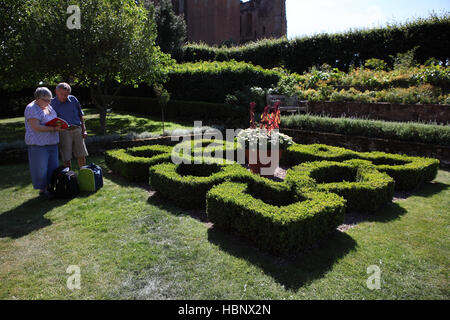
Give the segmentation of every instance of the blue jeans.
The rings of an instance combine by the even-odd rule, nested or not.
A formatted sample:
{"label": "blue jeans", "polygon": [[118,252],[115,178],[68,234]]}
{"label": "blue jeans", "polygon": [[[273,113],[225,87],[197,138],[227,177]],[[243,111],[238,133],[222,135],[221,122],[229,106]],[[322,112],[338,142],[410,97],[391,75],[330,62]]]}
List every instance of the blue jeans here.
{"label": "blue jeans", "polygon": [[51,183],[51,179],[53,171],[59,166],[58,153],[58,145],[57,144],[53,145],[48,145],[44,146],[30,145],[28,147],[28,154],[30,170],[31,174],[32,182],[34,189],[45,189],[46,186]]}

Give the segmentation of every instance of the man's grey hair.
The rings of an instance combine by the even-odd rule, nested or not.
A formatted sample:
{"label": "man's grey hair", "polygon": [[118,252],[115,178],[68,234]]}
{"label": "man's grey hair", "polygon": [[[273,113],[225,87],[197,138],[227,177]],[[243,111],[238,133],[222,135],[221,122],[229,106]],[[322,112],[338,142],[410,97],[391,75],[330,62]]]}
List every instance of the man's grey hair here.
{"label": "man's grey hair", "polygon": [[36,100],[38,99],[47,98],[52,98],[52,92],[46,87],[38,87],[35,91],[34,95]]}
{"label": "man's grey hair", "polygon": [[70,94],[71,92],[71,88],[69,84],[67,83],[60,83],[56,86],[56,90],[61,89],[68,91]]}

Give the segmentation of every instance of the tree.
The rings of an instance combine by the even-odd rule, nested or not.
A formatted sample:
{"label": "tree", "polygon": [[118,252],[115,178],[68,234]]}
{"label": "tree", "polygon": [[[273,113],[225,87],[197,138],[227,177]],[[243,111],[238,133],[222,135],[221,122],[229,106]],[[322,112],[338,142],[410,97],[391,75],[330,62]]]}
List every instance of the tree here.
{"label": "tree", "polygon": [[162,85],[156,84],[153,89],[157,98],[158,103],[161,108],[162,120],[162,134],[164,134],[165,130],[165,124],[164,111],[166,106],[170,100],[170,94]]}
{"label": "tree", "polygon": [[[120,88],[124,85],[136,86],[144,82],[149,85],[165,82],[168,67],[174,62],[169,55],[163,54],[156,44],[156,26],[149,12],[140,4],[132,0],[81,0],[77,1],[57,0],[26,0],[26,19],[19,28],[20,41],[24,44],[24,49],[16,58],[16,70],[38,73],[40,78],[49,81],[65,81],[90,87],[92,101],[100,113],[100,122],[103,133],[106,133],[106,114]],[[69,4],[79,6],[81,15],[81,29],[68,29],[67,24],[68,15],[67,10]]]}
{"label": "tree", "polygon": [[[25,19],[25,4],[23,1],[9,0],[2,0],[0,3],[0,89],[9,89],[7,90],[20,89],[15,84],[23,82],[22,76],[22,72],[17,72],[19,68],[17,58],[23,50],[23,44],[21,41],[21,24]],[[24,79],[29,79],[33,76],[29,75]]]}
{"label": "tree", "polygon": [[184,18],[175,14],[171,0],[158,0],[155,5],[154,16],[157,28],[157,33],[156,44],[160,47],[163,52],[168,53],[172,55],[183,46],[186,40],[186,24]]}

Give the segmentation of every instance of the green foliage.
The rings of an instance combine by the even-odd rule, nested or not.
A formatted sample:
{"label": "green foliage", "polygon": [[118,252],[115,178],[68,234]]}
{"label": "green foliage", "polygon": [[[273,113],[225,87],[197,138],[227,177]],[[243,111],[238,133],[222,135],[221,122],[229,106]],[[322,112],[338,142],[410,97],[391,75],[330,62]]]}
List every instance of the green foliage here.
{"label": "green foliage", "polygon": [[321,161],[317,162],[306,162],[291,169],[299,173],[297,180],[303,180],[306,178],[313,178],[319,191],[338,194],[347,200],[347,211],[373,212],[392,200],[394,191],[394,180],[388,175],[377,170],[371,162],[362,160],[350,160],[342,162]]}
{"label": "green foliage", "polygon": [[442,87],[447,89],[450,88],[450,67],[445,67],[438,65],[432,64],[420,69],[420,71],[413,75],[413,79],[420,83],[427,83],[431,84],[435,86]]}
{"label": "green foliage", "polygon": [[212,139],[194,139],[179,143],[175,146],[174,151],[178,156],[182,157],[186,157],[190,158],[192,162],[196,159],[205,158],[214,158],[227,159],[233,161],[237,158],[237,154],[240,147],[239,143],[234,141],[234,142]]}
{"label": "green foliage", "polygon": [[101,126],[105,131],[106,111],[119,87],[125,85],[136,85],[144,82],[150,84],[164,81],[167,67],[173,63],[169,55],[163,54],[155,44],[156,34],[156,26],[148,11],[141,5],[132,0],[94,0],[72,1],[71,5],[79,5],[81,13],[81,29],[68,29],[66,26],[68,2],[64,0],[25,0],[25,17],[11,26],[22,48],[13,58],[12,68],[7,70],[10,75],[22,74],[26,82],[19,79],[11,85],[17,88],[25,86],[36,86],[40,80],[49,83],[63,81],[90,87],[92,103],[100,110]]}
{"label": "green foliage", "polygon": [[160,105],[161,110],[162,124],[162,133],[164,134],[165,129],[164,114],[165,108],[168,103],[170,100],[170,94],[163,86],[159,84],[155,84],[153,88],[154,91],[159,105]]}
{"label": "green foliage", "polygon": [[410,55],[406,54],[399,61],[396,70],[386,71],[382,61],[377,59],[371,59],[366,62],[366,67],[355,68],[346,73],[325,64],[319,68],[314,67],[302,75],[282,73],[282,77],[273,91],[288,95],[296,95],[301,99],[312,101],[343,101],[374,102],[384,102],[410,104],[432,104],[447,103],[450,84],[450,67],[435,65],[431,63],[427,66],[411,66]]}
{"label": "green foliage", "polygon": [[415,53],[415,59],[420,63],[425,63],[431,56],[444,63],[449,59],[448,50],[450,43],[449,30],[450,16],[447,12],[441,15],[431,15],[426,19],[420,19],[402,24],[396,24],[378,28],[354,30],[348,32],[333,34],[318,34],[313,36],[298,38],[291,40],[284,39],[266,40],[250,43],[240,47],[228,48],[209,47],[201,44],[191,44],[184,47],[182,52],[177,58],[178,62],[207,61],[215,60],[218,55],[239,61],[250,62],[265,68],[284,67],[290,71],[300,74],[306,71],[312,66],[319,66],[326,63],[341,70],[349,70],[351,66],[361,66],[369,59],[374,58],[386,61],[393,67],[393,61],[391,56],[395,57],[400,52],[405,52],[418,47]]}
{"label": "green foliage", "polygon": [[271,89],[266,89],[258,87],[245,87],[242,89],[238,90],[231,94],[227,94],[225,99],[225,103],[230,106],[236,109],[241,110],[247,110],[251,102],[255,102],[256,106],[255,111],[262,112],[267,103],[266,102],[266,97],[269,93]]}
{"label": "green foliage", "polygon": [[392,60],[393,58],[393,63],[394,69],[399,70],[406,69],[417,66],[417,62],[414,59],[415,54],[416,50],[420,47],[417,46],[412,49],[407,51],[404,53],[397,53],[396,57],[391,56]]}
{"label": "green foliage", "polygon": [[[244,118],[248,118],[248,110],[236,109],[231,106],[223,104],[194,101],[190,101],[170,100],[164,109],[164,113],[167,118],[175,119],[179,119],[184,121],[201,119],[205,121],[214,120],[220,120],[221,122],[236,121],[240,121]],[[161,109],[156,98],[138,97],[117,96],[113,106],[114,110],[119,110],[149,115],[150,116],[161,116]]]}
{"label": "green foliage", "polygon": [[167,90],[172,93],[173,99],[181,100],[214,102],[223,103],[228,95],[249,86],[254,86],[264,88],[268,88],[274,85],[279,81],[280,77],[278,72],[261,68],[247,63],[232,61],[229,62],[214,62],[192,63],[178,64],[171,68],[169,72],[169,79],[166,85]]}
{"label": "green foliage", "polygon": [[149,182],[153,189],[157,190],[162,196],[171,200],[180,207],[187,208],[200,208],[205,207],[205,200],[206,194],[212,187],[225,181],[241,181],[250,175],[246,169],[237,164],[206,163],[201,161],[203,163],[195,164],[184,164],[164,163],[150,167],[149,172],[150,177]]}
{"label": "green foliage", "polygon": [[148,173],[149,167],[159,163],[170,162],[174,160],[187,162],[197,160],[204,161],[203,156],[208,159],[219,154],[225,158],[229,149],[232,153],[233,158],[235,160],[238,146],[237,142],[230,142],[219,140],[206,139],[196,140],[195,139],[177,144],[175,150],[170,146],[155,145],[135,147],[134,148],[109,150],[105,152],[105,162],[112,171],[132,181],[141,182],[148,182],[149,177]]}
{"label": "green foliage", "polygon": [[386,173],[395,180],[395,189],[400,190],[411,190],[425,182],[432,181],[436,176],[439,166],[439,160],[430,158],[416,157],[412,157],[404,155],[391,154],[380,152],[370,152],[362,153],[342,148],[317,144],[309,145],[299,145],[297,144],[290,147],[285,151],[283,159],[285,163],[293,166],[307,162],[322,161],[329,161],[342,162],[347,160],[356,159],[368,160],[373,163],[378,171]]}
{"label": "green foliage", "polygon": [[385,61],[380,59],[373,58],[366,60],[366,61],[364,65],[367,68],[372,69],[378,71],[386,71],[388,67],[388,65]]}
{"label": "green foliage", "polygon": [[[292,145],[287,151],[289,162],[297,165],[287,171],[285,182],[276,182],[251,173],[238,163],[209,158],[213,152],[231,148],[236,151],[238,146],[234,143],[214,140],[186,141],[175,152],[179,165],[168,161],[170,147],[157,146],[108,151],[105,158],[108,165],[112,170],[130,178],[143,177],[142,170],[148,170],[149,184],[163,196],[183,208],[201,208],[205,206],[208,218],[215,226],[248,238],[259,246],[276,254],[286,254],[303,249],[330,233],[343,222],[345,210],[373,212],[392,199],[394,187],[400,190],[410,190],[422,183],[434,179],[437,173],[439,161],[434,159],[411,157],[377,152],[367,153],[360,153],[340,148],[321,145]],[[205,150],[209,151],[208,155],[204,155]]]}
{"label": "green foliage", "polygon": [[[250,188],[251,184],[227,182],[214,187],[208,193],[206,199],[207,215],[209,220],[217,227],[244,237],[254,242],[257,246],[276,254],[286,254],[303,249],[334,231],[338,225],[343,223],[345,208],[345,200],[335,194],[311,191],[300,193],[290,199],[289,203],[270,204],[268,198],[261,197],[256,188]],[[285,190],[286,196],[293,195]],[[276,188],[273,192],[280,192]],[[270,189],[270,184],[265,187]]]}
{"label": "green foliage", "polygon": [[169,162],[171,159],[172,147],[157,145],[145,146],[126,149],[107,150],[105,153],[105,161],[109,168],[114,172],[132,181],[141,182],[147,182],[149,177],[148,174],[148,170],[149,166],[164,162]]}
{"label": "green foliage", "polygon": [[173,55],[180,50],[185,42],[187,32],[184,18],[176,15],[173,9],[172,1],[168,0],[160,0],[155,5],[154,17],[156,21],[157,33],[156,44],[160,47],[162,51]]}
{"label": "green foliage", "polygon": [[423,183],[431,181],[436,177],[439,167],[439,160],[430,158],[416,157],[411,157],[403,155],[391,154],[380,152],[370,152],[366,153],[359,153],[358,158],[370,161],[376,165],[377,170],[387,173],[390,176],[395,180],[395,190],[413,190]]}
{"label": "green foliage", "polygon": [[417,123],[411,122],[407,123],[399,122],[390,122],[375,120],[360,119],[344,118],[336,118],[308,115],[296,115],[294,116],[286,116],[282,117],[282,126],[286,128],[291,128],[310,131],[316,131],[358,136],[364,136],[394,140],[417,142],[449,146],[450,144],[450,126]]}
{"label": "green foliage", "polygon": [[305,162],[324,161],[335,161],[340,162],[356,158],[357,153],[351,150],[343,148],[319,144],[309,145],[294,144],[285,151],[283,155],[282,162],[287,165],[294,166]]}

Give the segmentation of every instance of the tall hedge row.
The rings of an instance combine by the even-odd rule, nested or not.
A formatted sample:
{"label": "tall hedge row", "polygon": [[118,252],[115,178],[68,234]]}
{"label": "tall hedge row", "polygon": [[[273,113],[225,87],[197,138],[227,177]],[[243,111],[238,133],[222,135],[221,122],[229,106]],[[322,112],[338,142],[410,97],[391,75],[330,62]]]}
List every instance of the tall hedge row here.
{"label": "tall hedge row", "polygon": [[405,52],[417,47],[415,58],[421,64],[431,57],[446,62],[450,57],[450,13],[424,19],[419,19],[408,23],[370,29],[363,29],[334,34],[319,34],[312,36],[293,39],[265,40],[234,48],[220,48],[194,44],[185,46],[181,52],[176,58],[179,62],[206,61],[216,60],[223,61],[232,59],[249,62],[267,68],[283,66],[293,72],[302,73],[312,66],[326,63],[341,70],[348,70],[350,65],[360,66],[368,59],[376,58],[392,62],[390,55],[394,56],[400,52]]}
{"label": "tall hedge row", "polygon": [[268,88],[277,84],[281,77],[280,73],[270,70],[266,70],[261,67],[242,62],[230,61],[229,62],[189,63],[175,65],[169,72],[169,79],[165,86],[168,91],[172,94],[172,99],[178,100],[199,101],[223,103],[227,94],[230,94],[247,86],[250,87],[254,86]]}

